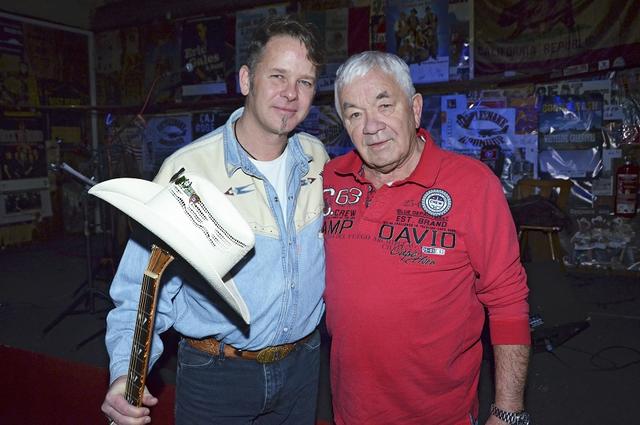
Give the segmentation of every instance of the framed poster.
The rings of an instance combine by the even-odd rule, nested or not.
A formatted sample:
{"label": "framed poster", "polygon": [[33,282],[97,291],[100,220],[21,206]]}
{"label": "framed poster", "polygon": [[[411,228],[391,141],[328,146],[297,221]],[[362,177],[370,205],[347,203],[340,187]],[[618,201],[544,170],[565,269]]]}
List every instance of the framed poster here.
{"label": "framed poster", "polygon": [[218,16],[216,17],[185,22],[182,33],[182,55],[183,77],[182,96],[192,96],[218,94],[227,94],[226,76],[225,25],[225,17]]}
{"label": "framed poster", "polygon": [[7,224],[31,221],[37,220],[42,217],[50,217],[52,212],[48,178],[24,179],[10,182],[6,181],[0,181],[0,224]]}
{"label": "framed poster", "polygon": [[397,54],[409,65],[414,84],[449,81],[449,65],[448,0],[389,0],[387,4],[387,11],[386,15],[389,22],[387,26],[387,51]]}
{"label": "framed poster", "polygon": [[169,156],[174,152],[192,141],[192,123],[190,114],[179,114],[175,115],[164,115],[154,116],[147,120],[147,125],[145,129],[142,153],[143,163],[143,169],[145,176],[152,177],[156,174],[165,158]]}

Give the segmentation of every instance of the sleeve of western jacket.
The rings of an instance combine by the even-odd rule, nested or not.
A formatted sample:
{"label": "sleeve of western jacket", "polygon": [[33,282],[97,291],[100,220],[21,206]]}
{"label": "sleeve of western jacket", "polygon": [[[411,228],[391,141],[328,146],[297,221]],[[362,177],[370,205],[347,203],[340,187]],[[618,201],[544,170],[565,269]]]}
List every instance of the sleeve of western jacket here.
{"label": "sleeve of western jacket", "polygon": [[528,318],[529,309],[527,298],[529,292],[526,281],[526,275],[519,258],[519,246],[514,223],[499,180],[487,170],[482,169],[485,178],[479,179],[472,196],[468,218],[467,248],[477,277],[476,290],[479,299],[488,310],[491,339],[493,345],[530,345],[530,334]]}
{"label": "sleeve of western jacket", "polygon": [[[143,274],[149,261],[152,238],[148,237],[149,233],[145,231],[129,240],[110,288],[110,295],[115,306],[109,313],[107,317],[107,329],[105,341],[110,360],[110,382],[123,375],[127,374],[137,314]],[[171,327],[175,321],[172,300],[181,287],[181,281],[175,276],[171,277],[169,267],[161,284],[157,303],[152,344],[149,362],[150,369],[163,352],[163,345],[159,335]]]}

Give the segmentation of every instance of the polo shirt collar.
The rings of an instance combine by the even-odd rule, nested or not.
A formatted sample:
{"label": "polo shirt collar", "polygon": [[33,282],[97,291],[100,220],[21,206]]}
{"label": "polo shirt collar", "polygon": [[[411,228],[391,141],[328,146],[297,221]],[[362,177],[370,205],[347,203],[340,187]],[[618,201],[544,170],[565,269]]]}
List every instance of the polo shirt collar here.
{"label": "polo shirt collar", "polygon": [[443,161],[445,152],[439,147],[435,143],[427,130],[420,128],[417,135],[425,140],[425,145],[419,162],[416,168],[406,180],[408,181],[412,181],[425,187],[432,187],[435,183]]}
{"label": "polo shirt collar", "polygon": [[[394,186],[407,181],[413,182],[421,185],[425,187],[430,187],[434,185],[444,158],[444,151],[435,144],[428,131],[424,129],[420,128],[416,134],[426,142],[418,164],[410,176],[403,181],[395,182]],[[364,176],[363,169],[363,161],[355,150],[346,155],[344,162],[336,169],[336,173],[342,175],[352,175],[358,181],[362,183],[367,182]]]}

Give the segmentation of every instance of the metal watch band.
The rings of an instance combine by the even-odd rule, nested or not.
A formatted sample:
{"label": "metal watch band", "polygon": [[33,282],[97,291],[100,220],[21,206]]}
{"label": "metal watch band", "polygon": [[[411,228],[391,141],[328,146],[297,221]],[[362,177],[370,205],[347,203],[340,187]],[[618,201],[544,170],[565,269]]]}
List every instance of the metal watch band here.
{"label": "metal watch band", "polygon": [[530,423],[529,415],[523,410],[516,412],[506,411],[497,407],[495,404],[491,404],[490,409],[490,413],[494,416],[503,421],[511,425],[529,425]]}

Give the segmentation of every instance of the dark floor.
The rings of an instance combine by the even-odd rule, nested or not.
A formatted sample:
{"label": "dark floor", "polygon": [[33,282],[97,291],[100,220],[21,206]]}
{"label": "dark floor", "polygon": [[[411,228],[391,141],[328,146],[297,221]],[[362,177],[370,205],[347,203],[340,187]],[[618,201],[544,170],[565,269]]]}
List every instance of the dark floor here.
{"label": "dark floor", "polygon": [[[640,278],[618,276],[565,274],[554,262],[539,261],[526,264],[531,288],[531,312],[540,315],[545,324],[534,334],[549,349],[533,354],[527,392],[527,404],[536,424],[553,425],[640,424],[639,416],[635,407],[640,399]],[[92,313],[83,302],[79,302],[73,315],[66,316],[46,332],[42,332],[65,312],[77,297],[88,293],[82,285],[88,274],[85,240],[81,235],[44,242],[35,242],[23,247],[9,247],[0,252],[0,343],[78,362],[107,367],[107,358],[103,343],[104,310],[111,306],[100,295],[84,298],[96,302]],[[108,290],[108,262],[101,262],[104,244],[94,237],[92,241],[93,286],[98,292]],[[480,387],[481,421],[485,419],[492,390],[489,361],[484,361]],[[319,415],[320,419],[331,419],[330,396],[327,383],[326,348],[325,344]],[[159,374],[165,382],[174,382],[175,354],[169,350],[152,373]],[[562,344],[562,339],[571,335],[571,331],[584,325],[586,318],[589,326]],[[166,334],[165,339],[176,338],[171,334]]]}

